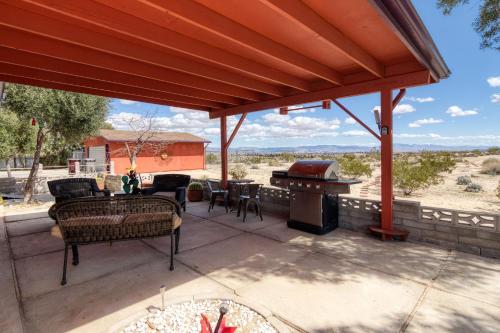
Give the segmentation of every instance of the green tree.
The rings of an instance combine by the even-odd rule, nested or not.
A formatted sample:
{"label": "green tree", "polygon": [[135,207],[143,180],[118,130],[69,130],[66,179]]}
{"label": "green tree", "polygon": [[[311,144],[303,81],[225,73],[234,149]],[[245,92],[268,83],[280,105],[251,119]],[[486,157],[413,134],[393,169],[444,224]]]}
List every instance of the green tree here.
{"label": "green tree", "polygon": [[32,167],[24,191],[24,202],[31,202],[41,154],[44,144],[48,135],[63,139],[69,144],[79,143],[86,137],[97,132],[107,116],[110,100],[107,98],[88,95],[13,84],[9,84],[6,88],[5,100],[2,105],[16,114],[21,121],[36,120],[36,142]]}
{"label": "green tree", "polygon": [[18,119],[20,118],[13,112],[6,109],[0,109],[0,159],[6,160],[6,170],[9,178],[12,176],[10,168],[10,163],[13,157],[19,156],[24,156],[33,153],[34,147],[35,132],[29,122]]}
{"label": "green tree", "polygon": [[18,120],[16,115],[10,111],[4,110],[0,110],[0,160],[7,160],[6,169],[8,178],[12,176],[10,168],[10,162],[11,158],[15,155],[16,149],[15,135],[12,134],[17,131]]}
{"label": "green tree", "polygon": [[338,159],[340,165],[341,173],[348,176],[357,178],[364,175],[368,177],[372,176],[372,170],[369,163],[365,163],[362,159],[357,156],[353,154],[348,154],[343,156]]}
{"label": "green tree", "polygon": [[[473,23],[474,28],[481,37],[481,48],[490,48],[500,50],[500,0],[482,0],[478,16]],[[437,3],[438,8],[442,11],[444,15],[450,15],[454,8],[460,5],[468,4],[470,0],[438,0]]]}

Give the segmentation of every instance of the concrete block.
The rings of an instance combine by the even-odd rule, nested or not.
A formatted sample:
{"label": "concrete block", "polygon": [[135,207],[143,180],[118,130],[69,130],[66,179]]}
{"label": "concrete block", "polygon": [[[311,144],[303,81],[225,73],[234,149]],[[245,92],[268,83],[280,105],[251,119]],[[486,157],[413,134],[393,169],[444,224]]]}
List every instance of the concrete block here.
{"label": "concrete block", "polygon": [[447,241],[458,243],[458,235],[453,233],[441,232],[433,230],[422,230],[422,237],[426,237]]}
{"label": "concrete block", "polygon": [[485,239],[462,236],[459,236],[459,243],[463,244],[467,244],[477,246],[483,248],[488,248],[500,250],[500,241],[487,240]]}
{"label": "concrete block", "polygon": [[489,232],[487,231],[481,230],[477,230],[476,233],[477,237],[479,238],[496,241],[500,242],[500,233]]}
{"label": "concrete block", "polygon": [[458,251],[472,254],[477,255],[481,255],[481,248],[477,246],[470,245],[457,243],[455,249]]}
{"label": "concrete block", "polygon": [[480,255],[486,257],[500,259],[500,250],[496,249],[486,248],[481,248]]}
{"label": "concrete block", "polygon": [[435,238],[431,237],[423,237],[422,236],[421,241],[431,244],[436,245],[443,248],[450,249],[456,249],[457,245],[457,243],[455,242],[448,241]]}
{"label": "concrete block", "polygon": [[434,230],[434,224],[424,223],[423,223],[419,220],[415,220],[403,219],[403,225],[419,229],[426,230]]}

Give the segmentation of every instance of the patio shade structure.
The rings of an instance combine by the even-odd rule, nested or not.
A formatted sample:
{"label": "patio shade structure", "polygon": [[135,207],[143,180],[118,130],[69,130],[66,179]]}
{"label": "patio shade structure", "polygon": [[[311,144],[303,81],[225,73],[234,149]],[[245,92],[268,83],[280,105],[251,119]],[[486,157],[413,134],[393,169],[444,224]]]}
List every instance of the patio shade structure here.
{"label": "patio shade structure", "polygon": [[[393,100],[392,90],[435,83],[449,75],[449,70],[410,0],[260,0],[250,1],[228,0],[139,0],[135,1],[101,0],[0,0],[0,81],[10,82],[192,109],[208,112],[211,118],[220,118],[221,136],[222,180],[227,181],[227,151],[247,113],[268,109],[379,92],[381,97],[382,211],[382,229],[392,230],[392,111],[398,99]],[[228,139],[227,116],[241,115],[240,121]]]}

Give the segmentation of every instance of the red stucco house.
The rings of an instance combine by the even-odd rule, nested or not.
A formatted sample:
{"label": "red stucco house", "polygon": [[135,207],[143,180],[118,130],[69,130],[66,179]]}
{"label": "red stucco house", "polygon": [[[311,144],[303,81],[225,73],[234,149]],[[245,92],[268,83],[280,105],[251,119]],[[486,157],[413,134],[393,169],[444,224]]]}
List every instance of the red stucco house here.
{"label": "red stucco house", "polygon": [[[205,151],[206,145],[211,142],[200,137],[187,133],[177,132],[155,132],[147,141],[137,158],[137,170],[141,173],[146,173],[203,169],[205,165]],[[115,174],[125,174],[130,166],[130,162],[127,151],[127,147],[133,148],[139,134],[139,132],[118,130],[100,130],[99,135],[90,137],[84,141],[85,151],[86,157],[96,159],[96,166],[106,166],[109,172],[109,166],[113,161]]]}

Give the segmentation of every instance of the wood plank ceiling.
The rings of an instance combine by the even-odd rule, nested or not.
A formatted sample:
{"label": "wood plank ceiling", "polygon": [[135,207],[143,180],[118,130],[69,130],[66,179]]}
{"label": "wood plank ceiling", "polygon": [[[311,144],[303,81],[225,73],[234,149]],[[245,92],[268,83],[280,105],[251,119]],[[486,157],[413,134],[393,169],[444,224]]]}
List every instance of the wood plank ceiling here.
{"label": "wood plank ceiling", "polygon": [[393,88],[430,83],[437,80],[415,55],[370,0],[267,0],[251,1],[229,0],[144,0],[136,1],[98,0],[0,0],[0,80],[4,81],[207,111],[214,117],[329,98],[373,92],[385,86]]}

